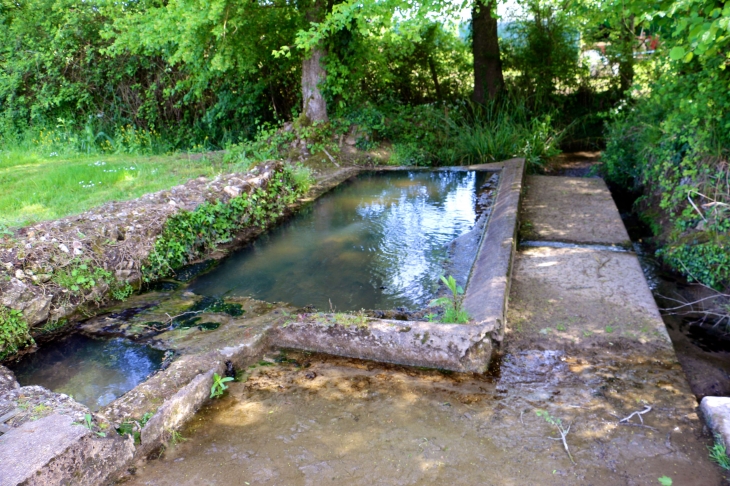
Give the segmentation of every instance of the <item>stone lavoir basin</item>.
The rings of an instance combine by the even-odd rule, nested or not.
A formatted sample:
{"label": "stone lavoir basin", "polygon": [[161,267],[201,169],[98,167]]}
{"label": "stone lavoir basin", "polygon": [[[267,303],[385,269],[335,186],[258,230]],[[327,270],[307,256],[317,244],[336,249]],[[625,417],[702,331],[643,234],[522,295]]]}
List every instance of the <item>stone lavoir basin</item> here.
{"label": "stone lavoir basin", "polygon": [[[136,386],[162,366],[164,350],[178,345],[168,331],[186,332],[190,327],[215,332],[221,320],[201,322],[202,317],[222,313],[224,300],[282,302],[299,310],[266,332],[275,346],[390,362],[466,371],[484,371],[490,362],[493,339],[499,339],[515,221],[504,225],[506,197],[516,195],[506,189],[504,179],[520,182],[522,166],[516,162],[503,171],[487,166],[457,170],[386,170],[361,172],[301,209],[295,215],[186,284],[177,281],[177,291],[140,295],[142,306],[133,299],[125,308],[81,324],[83,332],[100,340],[77,334],[44,346],[10,365],[22,385],[40,385],[60,393],[66,393],[96,411]],[[465,304],[473,321],[465,325],[442,325],[429,302],[446,291],[439,277],[452,274],[467,291]],[[425,322],[426,309],[434,322]],[[377,318],[396,315],[400,320]],[[490,288],[489,296],[484,293],[486,281]]]}
{"label": "stone lavoir basin", "polygon": [[[215,375],[234,374],[262,361],[271,349],[290,349],[413,366],[482,373],[488,369],[494,349],[502,338],[524,164],[522,158],[504,162],[444,170],[398,169],[360,172],[299,210],[285,222],[216,264],[197,265],[205,271],[196,277],[190,268],[178,272],[177,280],[160,282],[150,290],[77,325],[79,333],[59,342],[42,344],[36,353],[24,357],[12,366],[22,386],[6,393],[4,400],[15,409],[10,431],[1,437],[0,448],[19,447],[35,430],[48,430],[57,435],[43,440],[58,445],[45,459],[13,466],[13,478],[34,478],[49,485],[69,480],[76,484],[100,484],[123,473],[133,459],[142,459],[154,453],[208,401]],[[452,275],[466,288],[463,303],[471,318],[467,324],[438,323],[437,309],[428,307],[430,301],[444,293],[439,276]],[[75,416],[69,418],[51,405],[42,389],[38,384],[63,394],[52,400],[74,403]],[[137,441],[108,432],[124,424],[137,424]],[[94,417],[87,429],[78,429],[84,404]]]}
{"label": "stone lavoir basin", "polygon": [[[188,288],[197,294],[209,296],[248,296],[270,302],[287,302],[299,307],[312,306],[321,311],[357,311],[363,309],[393,309],[401,307],[414,310],[427,306],[439,291],[439,276],[450,270],[443,267],[451,253],[460,252],[462,247],[450,244],[476,227],[482,229],[488,216],[497,179],[496,173],[484,171],[376,171],[361,173],[326,194],[292,218],[229,257],[220,266],[194,280]],[[475,255],[471,252],[471,259],[457,278],[463,286]]]}

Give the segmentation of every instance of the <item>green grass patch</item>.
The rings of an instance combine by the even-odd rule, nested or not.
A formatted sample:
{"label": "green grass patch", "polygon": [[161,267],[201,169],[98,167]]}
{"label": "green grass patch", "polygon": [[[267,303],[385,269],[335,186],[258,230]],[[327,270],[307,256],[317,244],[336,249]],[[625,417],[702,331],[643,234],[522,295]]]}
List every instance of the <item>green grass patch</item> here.
{"label": "green grass patch", "polygon": [[105,155],[79,156],[43,156],[28,152],[4,152],[0,153],[0,199],[0,226],[19,227],[40,221],[56,219],[82,212],[109,201],[134,199],[144,194],[169,188],[199,176],[209,176],[237,170],[236,164],[202,158],[193,161],[187,154],[167,156]]}

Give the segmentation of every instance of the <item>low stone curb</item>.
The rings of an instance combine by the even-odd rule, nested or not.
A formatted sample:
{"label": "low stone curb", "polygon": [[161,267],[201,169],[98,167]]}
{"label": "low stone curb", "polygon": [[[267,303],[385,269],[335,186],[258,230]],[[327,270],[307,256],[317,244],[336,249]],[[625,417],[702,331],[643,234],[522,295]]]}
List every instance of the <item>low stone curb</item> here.
{"label": "low stone curb", "polygon": [[730,397],[718,397],[706,396],[701,400],[700,409],[704,417],[707,424],[710,428],[715,436],[719,436],[724,443],[725,447],[730,450]]}

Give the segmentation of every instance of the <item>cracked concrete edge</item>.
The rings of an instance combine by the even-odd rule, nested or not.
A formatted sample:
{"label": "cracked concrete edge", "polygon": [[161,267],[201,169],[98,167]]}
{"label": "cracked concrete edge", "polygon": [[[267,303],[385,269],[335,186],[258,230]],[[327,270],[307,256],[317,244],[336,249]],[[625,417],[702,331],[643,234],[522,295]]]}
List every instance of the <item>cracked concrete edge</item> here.
{"label": "cracked concrete edge", "polygon": [[[0,436],[0,486],[61,484],[88,485],[111,484],[123,476],[136,459],[143,459],[163,445],[170,439],[172,431],[179,429],[208,401],[214,373],[224,374],[226,360],[231,362],[235,367],[242,368],[254,361],[264,352],[268,344],[265,332],[244,341],[201,355],[210,366],[207,371],[194,375],[192,379],[181,385],[177,392],[163,402],[141,431],[141,444],[135,447],[134,440],[131,436],[119,436],[114,430],[115,423],[105,431],[107,437],[99,437],[66,415],[54,414],[35,421],[29,421]],[[24,454],[32,450],[33,454],[24,459]],[[95,415],[105,418],[103,411]],[[164,373],[172,370],[168,369],[158,373]]]}
{"label": "cracked concrete edge", "polygon": [[378,319],[369,319],[361,324],[339,324],[326,320],[331,315],[324,315],[324,322],[310,316],[273,327],[269,332],[271,346],[323,353],[346,357],[413,366],[444,369],[462,372],[485,372],[492,354],[492,343],[488,334],[493,328],[486,326],[448,324],[414,321],[401,321]]}
{"label": "cracked concrete edge", "polygon": [[209,354],[213,365],[206,371],[195,376],[172,396],[167,398],[145,425],[141,432],[141,443],[135,452],[135,458],[143,458],[165,444],[170,438],[172,431],[177,430],[193,417],[198,410],[209,400],[211,387],[216,373],[223,376],[226,368],[226,362],[230,361],[235,368],[243,368],[262,355],[268,344],[267,333],[261,333],[252,338],[237,344],[218,349]]}
{"label": "cracked concrete edge", "polygon": [[516,249],[518,216],[523,185],[525,160],[521,157],[502,162],[499,186],[492,213],[481,242],[468,282],[464,299],[464,306],[477,325],[494,327],[493,338],[499,342],[503,340],[514,255]]}
{"label": "cracked concrete edge", "polygon": [[35,421],[29,421],[0,437],[0,486],[29,485],[72,484],[81,486],[107,484],[113,481],[118,471],[127,467],[131,462],[134,452],[134,443],[131,437],[122,438],[114,434],[109,434],[105,437],[99,437],[80,424],[73,423],[70,416],[54,414]]}
{"label": "cracked concrete edge", "polygon": [[725,397],[705,396],[700,403],[700,409],[706,423],[715,437],[719,437],[723,442],[726,448],[730,451],[730,397]]}

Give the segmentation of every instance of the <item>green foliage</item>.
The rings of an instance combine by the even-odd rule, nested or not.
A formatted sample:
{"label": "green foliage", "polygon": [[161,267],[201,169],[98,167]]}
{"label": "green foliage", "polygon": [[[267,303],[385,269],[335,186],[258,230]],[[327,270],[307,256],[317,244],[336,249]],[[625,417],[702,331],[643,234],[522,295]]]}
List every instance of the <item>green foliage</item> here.
{"label": "green foliage", "polygon": [[115,300],[124,301],[132,295],[134,289],[129,283],[125,282],[118,282],[117,285],[112,286],[111,291],[111,295]]}
{"label": "green foliage", "polygon": [[0,223],[12,227],[26,225],[34,222],[59,218],[82,212],[111,200],[121,201],[135,198],[144,194],[165,189],[202,175],[212,177],[233,168],[217,157],[206,160],[192,160],[186,155],[151,157],[117,155],[109,156],[51,156],[53,152],[44,152],[39,155],[30,149],[26,151],[9,150],[4,146],[0,151],[0,185],[3,189],[0,193]]}
{"label": "green foliage", "polygon": [[225,391],[229,388],[225,383],[235,380],[233,377],[222,377],[216,373],[214,373],[210,396],[211,399],[219,397],[223,395]]}
{"label": "green foliage", "polygon": [[92,267],[89,260],[83,260],[75,259],[66,267],[61,267],[54,272],[53,281],[60,286],[68,290],[74,294],[81,294],[96,287],[99,283],[108,281],[112,276],[111,272],[105,270],[99,267]]}
{"label": "green foliage", "polygon": [[467,312],[462,308],[464,290],[457,283],[453,276],[444,277],[440,276],[441,280],[446,286],[452,294],[450,297],[446,296],[432,300],[429,305],[443,306],[444,312],[440,322],[447,323],[466,324],[470,318]]}
{"label": "green foliage", "polygon": [[208,253],[219,244],[231,241],[237,232],[246,227],[258,226],[263,229],[282,216],[286,207],[297,199],[311,183],[303,168],[279,167],[264,187],[258,187],[250,193],[244,193],[226,203],[220,201],[203,203],[193,211],[180,211],[167,220],[143,269],[144,281],[152,281],[169,275],[176,269]]}
{"label": "green foliage", "polygon": [[153,416],[155,412],[146,412],[140,420],[132,419],[127,419],[116,429],[118,434],[123,436],[126,435],[132,435],[135,444],[139,444],[141,441],[141,431],[147,423]]}
{"label": "green foliage", "polygon": [[4,75],[0,81],[0,132],[6,141],[23,142],[43,134],[59,154],[72,152],[157,153],[183,148],[209,149],[252,137],[259,121],[275,119],[279,114],[286,115],[298,104],[298,91],[289,89],[298,82],[297,59],[276,61],[279,69],[272,69],[270,53],[275,48],[290,43],[304,18],[289,8],[265,8],[249,2],[214,1],[206,3],[193,0],[161,3],[145,0],[131,4],[38,0],[2,4],[0,11],[0,62]]}
{"label": "green foliage", "polygon": [[553,417],[547,410],[538,409],[535,414],[539,417],[542,418],[548,423],[554,426],[558,427],[562,427],[562,423],[561,419]]}
{"label": "green foliage", "polygon": [[346,120],[357,126],[358,133],[365,133],[372,141],[387,140],[393,144],[389,164],[423,166],[476,164],[492,162],[514,157],[526,157],[530,171],[538,171],[549,158],[560,153],[558,147],[563,133],[556,128],[550,114],[535,115],[524,102],[510,97],[482,106],[461,102],[440,107],[433,105],[412,106],[396,104],[387,104],[377,108],[370,105],[348,114]]}
{"label": "green foliage", "polygon": [[473,111],[460,118],[453,118],[448,120],[452,133],[452,147],[445,161],[461,164],[476,164],[497,161],[515,157],[525,157],[528,171],[535,172],[539,171],[548,159],[560,153],[558,146],[562,134],[552,126],[552,119],[550,115],[532,117],[525,104],[508,100],[489,104],[484,107],[473,107]]}
{"label": "green foliage", "polygon": [[730,139],[730,70],[726,70],[727,58],[722,48],[727,45],[727,6],[713,0],[685,0],[663,3],[655,10],[647,7],[642,18],[646,25],[666,31],[664,52],[671,55],[654,61],[654,75],[644,95],[635,102],[626,104],[609,115],[607,133],[607,147],[604,153],[604,168],[607,178],[621,185],[643,189],[646,196],[639,207],[653,222],[660,255],[667,264],[691,278],[718,289],[730,284],[730,253],[727,248],[730,237],[730,171],[728,167]]}
{"label": "green foliage", "polygon": [[661,476],[663,477],[658,478],[658,482],[663,486],[672,486],[673,482],[673,481],[670,477],[666,476]]}
{"label": "green foliage", "polygon": [[292,168],[288,167],[286,170],[290,171],[290,177],[293,188],[299,194],[304,194],[308,193],[312,186],[314,179],[311,169],[301,164],[298,164]]}
{"label": "green foliage", "polygon": [[543,102],[555,94],[558,89],[574,89],[587,73],[579,59],[579,31],[572,25],[578,21],[571,8],[566,8],[565,3],[546,0],[528,0],[523,3],[525,9],[524,18],[511,23],[507,28],[507,34],[503,38],[501,49],[504,54],[504,68],[507,73],[509,85],[511,90],[520,92],[522,97],[535,97],[537,103]]}
{"label": "green foliage", "polygon": [[724,470],[730,470],[730,459],[727,454],[726,447],[723,438],[719,435],[715,435],[715,442],[712,448],[708,447],[710,459],[717,464]]}
{"label": "green foliage", "polygon": [[63,288],[67,289],[72,295],[85,295],[96,288],[106,286],[109,290],[113,298],[117,300],[126,300],[133,292],[131,285],[126,282],[117,280],[111,272],[100,267],[94,266],[92,261],[88,259],[83,260],[76,258],[66,266],[58,268],[54,271],[52,281]]}
{"label": "green foliage", "polygon": [[22,311],[8,308],[0,304],[0,361],[6,357],[15,353],[21,348],[34,343],[32,338],[29,333],[29,328],[27,323],[23,316]]}
{"label": "green foliage", "polygon": [[106,437],[106,433],[105,433],[101,431],[94,431],[94,426],[92,418],[92,415],[88,413],[87,412],[84,416],[84,423],[83,425],[89,430],[95,433],[97,436],[102,437]]}
{"label": "green foliage", "polygon": [[669,265],[679,270],[693,280],[701,282],[716,289],[721,289],[730,282],[730,237],[725,236],[720,238],[702,243],[695,240],[690,244],[685,243],[671,244],[657,251],[657,255],[662,257]]}

